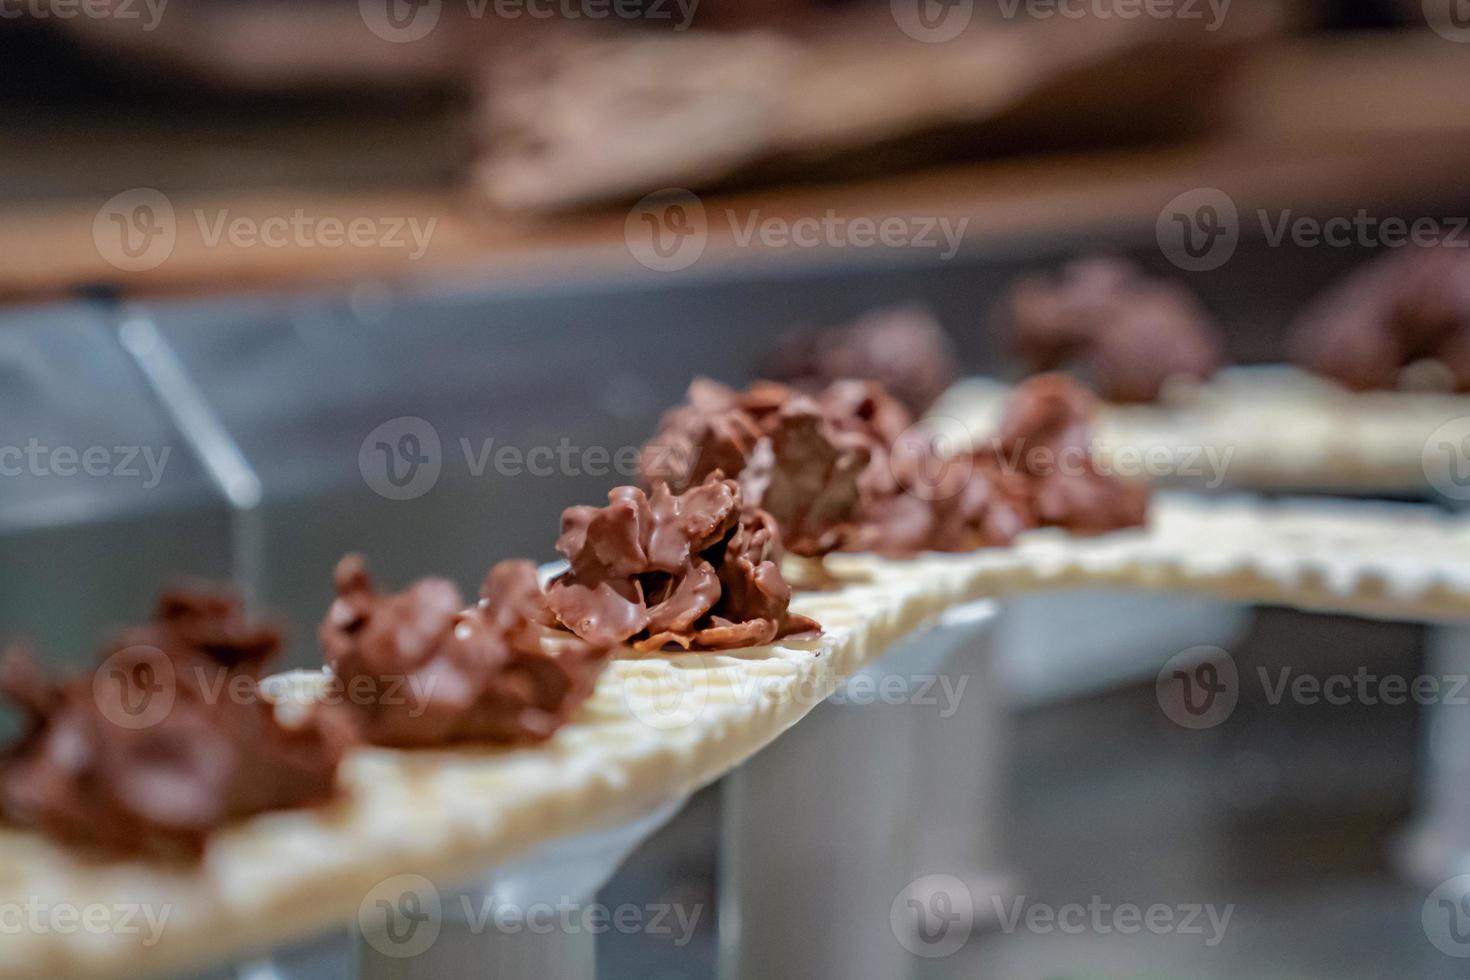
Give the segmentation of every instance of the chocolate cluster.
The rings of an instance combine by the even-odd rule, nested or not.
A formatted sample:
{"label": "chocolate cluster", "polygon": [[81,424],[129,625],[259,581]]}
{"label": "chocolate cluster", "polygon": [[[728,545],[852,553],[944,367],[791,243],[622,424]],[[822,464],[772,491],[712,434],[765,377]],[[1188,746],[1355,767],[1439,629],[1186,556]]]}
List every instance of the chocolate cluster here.
{"label": "chocolate cluster", "polygon": [[1026,277],[1014,285],[1002,305],[999,318],[1014,350],[1030,371],[1068,370],[1087,380],[1103,399],[1114,402],[1136,403],[1156,401],[1165,383],[1172,378],[1208,379],[1223,365],[1223,346],[1218,329],[1196,299],[1180,285],[1148,278],[1124,260],[1094,257],[1069,264],[1056,275]]}
{"label": "chocolate cluster", "polygon": [[380,594],[369,577],[361,555],[348,555],[339,562],[335,575],[337,595],[320,628],[320,643],[364,739],[375,744],[404,747],[438,745],[467,741],[529,743],[544,740],[554,733],[589,696],[610,651],[610,644],[552,635],[552,619],[532,563],[504,560],[493,567],[482,585],[480,602],[466,609],[456,587],[445,579],[426,578],[398,593]]}
{"label": "chocolate cluster", "polygon": [[26,652],[12,650],[0,671],[0,690],[24,712],[25,728],[21,738],[0,756],[0,810],[7,821],[110,856],[139,854],[186,859],[198,858],[211,831],[233,820],[270,810],[318,805],[334,796],[336,769],[351,736],[337,715],[325,712],[288,729],[256,688],[256,674],[278,647],[279,635],[272,627],[247,624],[234,600],[217,595],[178,592],[166,595],[153,622],[126,633],[94,672],[58,683],[44,677]]}
{"label": "chocolate cluster", "polygon": [[768,353],[761,363],[762,374],[811,395],[818,394],[835,381],[852,379],[878,382],[913,414],[923,414],[957,378],[956,359],[952,342],[932,314],[920,307],[905,307],[875,310],[850,325],[805,333],[791,338]]}
{"label": "chocolate cluster", "polygon": [[1147,489],[1099,470],[1090,453],[1090,422],[1095,407],[1091,394],[1067,376],[1053,374],[1034,377],[1016,388],[994,439],[985,445],[948,453],[918,433],[906,432],[888,447],[882,467],[873,467],[864,479],[864,520],[850,542],[850,550],[870,550],[890,556],[908,556],[925,550],[958,551],[1009,544],[1025,529],[1056,526],[1078,533],[1096,533],[1143,524],[1147,508]]}
{"label": "chocolate cluster", "polygon": [[759,382],[740,393],[708,379],[697,379],[690,387],[686,403],[665,413],[659,433],[640,450],[640,473],[647,486],[668,483],[676,493],[700,486],[716,472],[739,482],[743,504],[763,510],[776,522],[784,549],[801,556],[819,556],[839,548],[859,513],[858,479],[872,459],[869,440],[834,423],[822,398],[807,396],[776,382]]}
{"label": "chocolate cluster", "polygon": [[775,382],[757,382],[741,393],[703,378],[692,385],[686,403],[665,414],[660,434],[642,448],[644,478],[686,488],[726,470],[736,478],[744,501],[771,513],[787,551],[817,557],[834,550],[872,551],[896,557],[926,550],[958,551],[1007,544],[1027,528],[1051,526],[1089,533],[1136,525],[1143,520],[1147,491],[1099,471],[1088,450],[1095,399],[1080,385],[1063,375],[1043,375],[1018,386],[997,437],[989,445],[959,452],[937,444],[913,422],[913,415],[879,383],[854,379],[835,381],[812,397]]}
{"label": "chocolate cluster", "polygon": [[248,620],[238,597],[230,593],[203,589],[173,589],[162,592],[156,603],[152,619],[143,625],[124,630],[115,640],[114,647],[143,646],[158,648],[168,654],[177,667],[225,670],[259,678],[265,666],[279,651],[282,641],[281,629],[273,623]]}
{"label": "chocolate cluster", "polygon": [[1438,361],[1446,388],[1470,392],[1470,248],[1458,237],[1433,246],[1406,248],[1377,259],[1351,274],[1303,312],[1294,325],[1289,342],[1292,359],[1313,372],[1335,380],[1353,390],[1391,389],[1398,386],[1402,369],[1419,361]]}
{"label": "chocolate cluster", "polygon": [[741,484],[716,474],[679,494],[658,482],[650,495],[632,485],[611,490],[606,507],[573,507],[564,512],[557,548],[568,560],[570,568],[547,585],[547,601],[560,623],[584,640],[597,645],[628,644],[645,651],[675,646],[685,649],[716,650],[764,644],[792,634],[816,631],[819,624],[789,611],[791,589],[780,573],[781,538],[770,515],[743,502]]}
{"label": "chocolate cluster", "polygon": [[1074,533],[1093,534],[1144,524],[1149,494],[1144,485],[1100,471],[1091,453],[1091,427],[1096,405],[1091,393],[1066,375],[1050,374],[1031,378],[1014,391],[999,427],[994,446],[977,450],[1027,480],[1037,526],[1061,528]]}

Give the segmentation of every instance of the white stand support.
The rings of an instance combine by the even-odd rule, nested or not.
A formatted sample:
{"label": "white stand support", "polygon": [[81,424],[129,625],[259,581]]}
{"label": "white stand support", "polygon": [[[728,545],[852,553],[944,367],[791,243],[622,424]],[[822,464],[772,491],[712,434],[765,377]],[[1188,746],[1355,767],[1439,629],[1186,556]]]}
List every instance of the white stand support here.
{"label": "white stand support", "polygon": [[[1397,863],[1403,875],[1416,884],[1430,889],[1457,875],[1470,874],[1470,704],[1465,704],[1465,693],[1449,683],[1441,683],[1441,693],[1457,692],[1452,704],[1442,699],[1424,706],[1416,804],[1412,824],[1397,843]],[[1439,626],[1429,627],[1425,660],[1425,673],[1442,679],[1470,676],[1470,626]]]}
{"label": "white stand support", "polygon": [[952,715],[943,704],[924,708],[916,717],[914,772],[911,793],[924,804],[918,816],[914,886],[909,896],[917,909],[936,909],[947,897],[934,894],[931,885],[943,876],[957,877],[970,893],[976,927],[987,924],[997,905],[990,898],[1010,896],[1016,885],[1005,854],[1002,811],[1004,766],[1009,754],[1009,715],[1000,666],[996,604],[988,601],[955,608],[942,617],[931,641],[943,651],[942,672],[953,684],[966,683]]}
{"label": "white stand support", "polygon": [[[416,875],[400,875],[370,895],[356,928],[356,976],[365,980],[439,980],[443,978],[594,980],[596,928],[590,926],[581,911],[636,846],[671,817],[685,801],[677,799],[636,820],[611,828],[542,845],[518,860],[495,869],[485,879],[469,887],[441,890]],[[386,902],[387,915],[374,915],[378,901]]]}
{"label": "white stand support", "polygon": [[992,823],[986,815],[996,778],[988,769],[1001,756],[970,740],[987,737],[994,720],[973,717],[993,711],[992,692],[980,690],[988,671],[968,680],[954,715],[939,718],[943,697],[936,695],[937,678],[950,666],[952,683],[978,660],[989,661],[993,608],[985,604],[953,612],[939,625],[907,639],[817,707],[798,726],[727,777],[723,786],[720,906],[720,976],[725,980],[758,980],[785,975],[810,980],[894,980],[911,972],[909,919],[895,913],[927,865],[980,880],[994,869]]}

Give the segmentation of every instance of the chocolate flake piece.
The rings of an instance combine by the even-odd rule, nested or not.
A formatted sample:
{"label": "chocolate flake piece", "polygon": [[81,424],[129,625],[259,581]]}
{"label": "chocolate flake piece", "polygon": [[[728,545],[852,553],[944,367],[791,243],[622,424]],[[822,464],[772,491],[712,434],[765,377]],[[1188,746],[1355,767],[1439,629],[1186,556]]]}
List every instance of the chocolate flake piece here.
{"label": "chocolate flake piece", "polygon": [[739,482],[745,504],[767,511],[779,527],[784,549],[811,558],[837,549],[858,513],[858,480],[872,458],[867,439],[838,427],[820,402],[774,382],[760,382],[740,393],[705,378],[692,383],[686,403],[665,413],[659,433],[640,451],[641,475],[649,485],[667,481],[676,493],[699,486],[717,471]]}
{"label": "chocolate flake piece", "polygon": [[610,650],[610,644],[589,643],[551,631],[552,619],[530,561],[502,561],[492,568],[483,584],[479,603],[466,609],[452,583],[442,579],[423,579],[398,594],[380,594],[374,587],[360,555],[344,556],[336,570],[337,596],[320,629],[321,644],[364,738],[376,744],[403,747],[440,745],[468,741],[528,743],[548,739],[590,695]]}
{"label": "chocolate flake piece", "polygon": [[249,674],[235,673],[229,686],[210,687],[190,682],[188,673],[173,671],[177,649],[135,645],[114,652],[94,673],[57,684],[43,677],[27,653],[12,650],[0,668],[0,691],[24,710],[27,727],[20,740],[0,754],[0,810],[8,821],[106,855],[198,859],[211,832],[230,821],[271,810],[326,803],[334,794],[336,769],[351,736],[338,715],[326,712],[290,729],[281,725]]}
{"label": "chocolate flake piece", "polygon": [[1148,278],[1126,261],[1112,258],[1093,258],[1069,263],[1056,276],[1028,277],[1015,284],[1003,304],[1001,319],[1017,354],[1031,371],[1074,370],[1091,382],[1102,398],[1114,402],[1148,402],[1157,400],[1166,380],[1177,377],[1204,380],[1213,375],[1223,363],[1223,346],[1218,329],[1195,297],[1180,285]]}
{"label": "chocolate flake piece", "polygon": [[1370,262],[1348,276],[1305,310],[1294,324],[1288,344],[1293,360],[1315,373],[1331,378],[1353,390],[1392,389],[1401,383],[1401,370],[1418,361],[1438,361],[1448,376],[1448,385],[1458,392],[1470,391],[1470,251],[1464,238],[1447,237],[1434,246],[1405,248]]}
{"label": "chocolate flake piece", "polygon": [[875,310],[849,325],[797,335],[771,351],[762,361],[762,374],[811,395],[817,395],[834,382],[846,379],[877,381],[913,414],[923,414],[954,381],[957,375],[953,344],[931,313],[921,307],[907,306]]}
{"label": "chocolate flake piece", "polygon": [[743,504],[741,485],[716,473],[704,482],[676,495],[665,482],[656,483],[650,496],[635,486],[618,487],[609,493],[607,507],[571,507],[565,512],[557,548],[568,560],[571,568],[548,584],[546,600],[563,626],[588,642],[599,645],[628,644],[645,651],[673,647],[712,650],[766,644],[784,636],[818,630],[817,623],[789,611],[791,589],[780,575],[781,539],[771,515]]}

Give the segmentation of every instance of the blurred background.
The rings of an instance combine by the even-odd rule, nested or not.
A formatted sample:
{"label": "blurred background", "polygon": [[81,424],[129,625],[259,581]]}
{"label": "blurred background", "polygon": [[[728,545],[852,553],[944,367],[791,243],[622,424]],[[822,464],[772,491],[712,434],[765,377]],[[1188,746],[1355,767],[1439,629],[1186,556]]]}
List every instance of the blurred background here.
{"label": "blurred background", "polygon": [[[991,314],[1016,276],[1101,251],[1188,286],[1221,326],[1234,361],[1278,361],[1286,325],[1311,298],[1378,250],[1370,235],[1313,243],[1273,234],[1280,222],[1356,215],[1447,223],[1470,213],[1470,8],[1460,1],[1296,2],[602,0],[0,0],[0,282],[0,637],[29,637],[50,664],[85,665],[108,630],[143,617],[160,586],[192,578],[229,579],[290,628],[289,667],[319,664],[314,638],[339,555],[361,549],[387,583],[439,572],[471,592],[490,563],[514,555],[550,560],[560,510],[631,480],[631,453],[696,374],[743,384],[781,339],[895,305],[927,308],[951,339],[962,374],[1021,375],[994,332]],[[1164,658],[1199,643],[1226,646],[1239,664],[1423,674],[1427,630],[1208,604],[1090,596],[1022,602],[1008,612],[1001,653],[1011,731],[1005,746],[1005,870],[1034,901],[1217,902],[1236,906],[1227,939],[1211,948],[1190,937],[979,931],[961,951],[919,965],[931,977],[1453,977],[1466,969],[1427,940],[1419,915],[1430,883],[1404,874],[1393,858],[1422,783],[1424,720],[1415,705],[1280,706],[1248,687],[1229,722],[1205,733],[1177,727],[1159,712],[1152,681]],[[707,908],[692,942],[610,934],[600,948],[604,976],[707,977],[715,970],[718,786],[641,849],[609,887],[607,905],[662,897]],[[303,958],[303,976],[346,976],[345,953],[333,939]],[[1217,262],[1169,236],[1180,216],[1194,224]]]}

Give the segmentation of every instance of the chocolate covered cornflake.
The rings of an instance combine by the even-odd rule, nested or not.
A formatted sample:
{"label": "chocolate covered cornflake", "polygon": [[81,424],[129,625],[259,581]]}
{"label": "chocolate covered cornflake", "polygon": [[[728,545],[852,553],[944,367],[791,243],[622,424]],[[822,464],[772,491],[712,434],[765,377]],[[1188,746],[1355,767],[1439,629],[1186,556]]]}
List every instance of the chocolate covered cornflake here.
{"label": "chocolate covered cornflake", "polygon": [[182,647],[134,645],[114,651],[95,672],[58,683],[45,678],[25,652],[11,651],[0,670],[0,692],[21,708],[26,718],[24,735],[0,756],[0,809],[6,820],[106,855],[196,859],[203,851],[210,833],[234,820],[272,810],[318,805],[334,797],[337,767],[351,735],[339,716],[327,711],[289,729],[281,725],[250,674],[234,672],[217,684],[199,683],[191,655],[179,656]]}
{"label": "chocolate covered cornflake", "polygon": [[1126,404],[1156,401],[1165,383],[1172,378],[1209,379],[1223,364],[1223,345],[1218,329],[1196,298],[1181,285],[1147,277],[1121,258],[1094,258],[1072,262],[1054,275],[1024,277],[1011,288],[1000,310],[1001,325],[1016,353],[1031,371],[1069,370],[1083,378],[1106,400]]}
{"label": "chocolate covered cornflake", "polygon": [[956,357],[951,340],[931,314],[920,306],[903,306],[872,311],[850,325],[803,333],[788,339],[768,353],[761,362],[762,374],[814,396],[838,380],[876,381],[912,413],[923,414],[957,378]]}
{"label": "chocolate covered cornflake", "polygon": [[1448,238],[1435,246],[1402,248],[1364,265],[1329,290],[1301,314],[1292,329],[1289,345],[1294,361],[1353,390],[1391,389],[1399,386],[1401,370],[1418,361],[1434,361],[1439,363],[1446,388],[1470,392],[1470,251],[1464,238]]}
{"label": "chocolate covered cornflake", "polygon": [[716,472],[739,482],[745,504],[766,511],[780,529],[782,545],[789,552],[813,558],[837,549],[858,513],[858,479],[872,459],[868,439],[835,426],[820,401],[775,382],[759,382],[740,393],[705,378],[692,383],[686,403],[665,413],[659,433],[641,449],[640,474],[647,485],[665,481],[678,493],[698,486]]}
{"label": "chocolate covered cornflake", "polygon": [[564,513],[558,547],[571,566],[547,586],[547,600],[558,621],[578,636],[594,644],[628,644],[647,651],[668,647],[713,650],[765,644],[789,635],[819,630],[818,624],[789,610],[791,590],[780,573],[781,539],[771,515],[743,504],[741,484],[716,474],[678,495],[662,482],[650,494],[631,486],[611,490],[607,507],[572,507]]}
{"label": "chocolate covered cornflake", "polygon": [[531,562],[501,561],[487,574],[478,603],[465,609],[457,589],[445,579],[426,578],[399,593],[381,594],[369,578],[361,555],[343,557],[336,570],[337,596],[320,628],[321,645],[364,739],[376,744],[409,747],[472,741],[527,743],[548,739],[591,694],[611,645],[586,642],[557,632]]}
{"label": "chocolate covered cornflake", "polygon": [[1148,495],[1145,487],[1099,471],[1090,454],[1090,423],[1094,408],[1092,396],[1072,379],[1056,374],[1038,376],[1020,385],[1013,394],[995,439],[985,445],[947,454],[919,433],[908,431],[886,449],[881,468],[875,466],[864,479],[864,518],[848,550],[867,550],[898,557],[929,550],[957,552],[1010,544],[1021,531],[1037,527],[1059,527],[1078,533],[1096,533],[1138,525],[1145,520]]}

